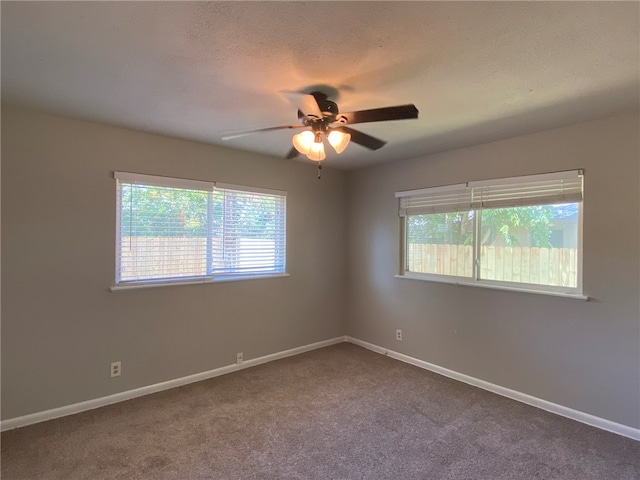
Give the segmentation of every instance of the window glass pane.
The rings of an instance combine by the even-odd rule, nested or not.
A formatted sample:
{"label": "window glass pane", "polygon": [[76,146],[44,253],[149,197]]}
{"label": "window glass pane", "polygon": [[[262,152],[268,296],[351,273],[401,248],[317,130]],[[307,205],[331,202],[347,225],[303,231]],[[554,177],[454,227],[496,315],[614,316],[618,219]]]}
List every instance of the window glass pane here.
{"label": "window glass pane", "polygon": [[[127,181],[118,181],[118,222],[116,283],[155,280],[170,280],[200,278],[213,278],[217,275],[260,275],[285,272],[286,252],[286,192],[245,191],[239,188],[195,189],[171,186],[172,178],[158,177],[161,184],[138,183],[135,174],[120,174]],[[198,181],[183,181],[198,187]]]}
{"label": "window glass pane", "polygon": [[504,281],[508,282],[573,287],[577,287],[578,235],[578,225],[579,207],[578,203],[569,203],[539,206],[487,209],[479,211],[481,226],[480,269],[479,273],[480,279]]}
{"label": "window glass pane", "polygon": [[417,215],[410,215],[406,217],[406,271],[411,272],[437,274],[469,277],[473,277],[473,247],[474,211],[464,212]]}
{"label": "window glass pane", "polygon": [[120,257],[119,281],[127,281],[189,277],[206,275],[207,219],[207,211],[208,193],[203,191],[142,185],[122,184],[121,188],[119,253]]}
{"label": "window glass pane", "polygon": [[212,269],[214,273],[222,272],[230,274],[284,272],[285,266],[285,197],[275,195],[228,190],[218,191],[215,192],[215,199],[213,212],[214,218],[222,221],[214,222],[213,241]]}

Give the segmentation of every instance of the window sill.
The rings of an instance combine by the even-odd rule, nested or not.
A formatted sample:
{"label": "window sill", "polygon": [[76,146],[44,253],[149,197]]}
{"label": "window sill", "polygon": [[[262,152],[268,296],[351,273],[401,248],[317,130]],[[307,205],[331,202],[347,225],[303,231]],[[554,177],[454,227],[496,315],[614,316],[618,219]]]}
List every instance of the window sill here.
{"label": "window sill", "polygon": [[562,297],[588,301],[590,297],[578,293],[555,291],[542,290],[503,285],[476,282],[472,281],[466,281],[453,277],[447,277],[439,278],[431,276],[429,277],[408,273],[403,275],[394,275],[395,278],[450,284],[461,286],[477,287],[490,289],[528,293]]}
{"label": "window sill", "polygon": [[212,283],[219,283],[240,281],[275,278],[289,277],[289,273],[274,273],[276,274],[254,275],[235,275],[219,276],[215,278],[200,279],[194,280],[154,281],[127,283],[110,287],[110,291],[113,292],[140,289],[163,287],[193,285],[200,285]]}

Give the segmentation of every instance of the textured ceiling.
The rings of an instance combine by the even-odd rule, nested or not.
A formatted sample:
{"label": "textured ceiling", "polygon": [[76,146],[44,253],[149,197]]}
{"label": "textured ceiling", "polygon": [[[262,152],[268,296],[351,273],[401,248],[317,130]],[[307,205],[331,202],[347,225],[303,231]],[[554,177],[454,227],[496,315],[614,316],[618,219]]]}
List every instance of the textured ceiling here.
{"label": "textured ceiling", "polygon": [[387,145],[374,153],[352,143],[342,155],[329,152],[326,165],[348,168],[418,156],[638,109],[640,60],[639,2],[101,2],[1,2],[1,6],[2,34],[2,102],[61,114],[283,157],[291,147],[291,131],[267,132],[222,142],[221,136],[229,131],[295,123],[297,110],[278,92],[323,85],[344,112],[413,102],[420,109],[420,119],[358,125],[359,130],[389,141]]}

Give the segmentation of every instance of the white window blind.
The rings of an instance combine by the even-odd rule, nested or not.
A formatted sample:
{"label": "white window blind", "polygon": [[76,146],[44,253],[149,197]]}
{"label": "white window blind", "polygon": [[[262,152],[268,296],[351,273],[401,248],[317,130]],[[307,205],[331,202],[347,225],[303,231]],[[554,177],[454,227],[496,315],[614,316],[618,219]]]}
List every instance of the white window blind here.
{"label": "white window blind", "polygon": [[285,226],[286,196],[277,194],[239,190],[234,187],[216,188],[215,195],[220,197],[214,206],[213,216],[216,220],[213,231],[212,273],[239,274],[270,272],[285,272],[285,251],[286,235]]}
{"label": "white window blind", "polygon": [[469,182],[469,187],[472,191],[472,208],[500,208],[539,205],[578,202],[582,201],[583,183],[583,176],[581,171],[567,171],[554,173],[478,182]]}
{"label": "white window blind", "polygon": [[442,213],[449,212],[467,211],[471,209],[471,191],[466,184],[453,185],[396,193],[396,197],[400,197],[400,216]]}
{"label": "white window blind", "polygon": [[408,191],[397,192],[396,197],[400,198],[399,216],[469,211],[473,209],[488,208],[498,208],[578,202],[582,201],[583,177],[581,170],[570,171],[484,181],[470,182],[462,184]]}
{"label": "white window blind", "polygon": [[256,189],[249,187],[218,185],[208,182],[116,172],[117,195],[116,284],[155,281],[168,281],[202,279],[228,275],[257,275],[284,273],[286,254],[286,192]]}

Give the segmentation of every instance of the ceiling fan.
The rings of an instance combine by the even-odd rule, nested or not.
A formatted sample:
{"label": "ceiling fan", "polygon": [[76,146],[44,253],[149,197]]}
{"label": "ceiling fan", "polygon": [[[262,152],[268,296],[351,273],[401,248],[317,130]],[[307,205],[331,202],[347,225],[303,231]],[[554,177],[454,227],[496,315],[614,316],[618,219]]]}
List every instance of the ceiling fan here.
{"label": "ceiling fan", "polygon": [[418,111],[414,104],[410,104],[344,113],[340,113],[336,103],[328,99],[327,95],[317,90],[308,94],[304,94],[296,92],[283,92],[298,108],[298,124],[277,126],[239,132],[221,137],[226,140],[260,132],[287,129],[306,129],[293,136],[293,146],[285,158],[290,159],[304,153],[309,159],[320,162],[326,158],[323,141],[325,137],[339,155],[351,141],[372,150],[377,150],[387,143],[384,141],[349,127],[353,124],[418,118]]}

